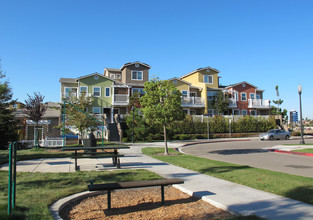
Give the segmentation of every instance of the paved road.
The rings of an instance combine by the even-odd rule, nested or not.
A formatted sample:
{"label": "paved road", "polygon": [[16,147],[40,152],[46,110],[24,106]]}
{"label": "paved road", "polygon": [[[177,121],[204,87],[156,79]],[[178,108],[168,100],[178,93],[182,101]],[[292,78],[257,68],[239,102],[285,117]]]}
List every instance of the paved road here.
{"label": "paved road", "polygon": [[[270,170],[304,176],[313,178],[313,157],[286,154],[271,152],[264,149],[283,144],[299,144],[299,140],[277,141],[266,141],[252,140],[250,141],[240,141],[224,142],[206,143],[193,145],[184,147],[181,149],[184,153],[215,160],[245,165]],[[313,143],[313,139],[306,139],[306,143]]]}

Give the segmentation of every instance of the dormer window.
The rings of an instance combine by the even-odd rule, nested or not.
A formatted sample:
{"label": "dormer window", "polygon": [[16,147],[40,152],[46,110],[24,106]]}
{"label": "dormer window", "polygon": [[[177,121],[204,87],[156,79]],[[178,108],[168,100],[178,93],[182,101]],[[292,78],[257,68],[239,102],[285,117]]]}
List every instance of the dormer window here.
{"label": "dormer window", "polygon": [[132,80],[143,80],[143,72],[141,71],[132,71],[132,75],[131,73],[132,77]]}
{"label": "dormer window", "polygon": [[213,84],[213,76],[211,75],[204,75],[203,82],[209,84]]}

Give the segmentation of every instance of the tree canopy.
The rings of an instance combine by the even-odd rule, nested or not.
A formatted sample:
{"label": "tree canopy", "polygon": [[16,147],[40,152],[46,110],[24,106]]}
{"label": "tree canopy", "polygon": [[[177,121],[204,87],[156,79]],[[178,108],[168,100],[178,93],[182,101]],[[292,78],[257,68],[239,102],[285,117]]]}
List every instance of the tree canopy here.
{"label": "tree canopy", "polygon": [[214,108],[218,111],[219,114],[223,114],[224,112],[228,110],[229,106],[229,102],[228,95],[223,93],[222,91],[218,91],[216,98],[213,100],[213,104]]}
{"label": "tree canopy", "polygon": [[[9,108],[11,104],[14,104],[15,100],[12,100],[13,94],[10,87],[9,86],[9,82],[7,81],[0,81],[0,131],[1,135],[0,142],[0,149],[4,149],[8,146],[8,142],[17,140],[18,136],[17,135],[17,126],[16,128],[17,123],[14,117],[12,110]],[[0,67],[0,80],[4,79],[5,75],[2,73],[1,66]]]}
{"label": "tree canopy", "polygon": [[154,79],[145,83],[144,86],[145,95],[139,99],[143,109],[141,109],[148,124],[160,124],[163,126],[164,130],[165,154],[168,154],[167,140],[166,129],[168,125],[172,122],[176,120],[180,120],[184,118],[183,110],[181,106],[181,99],[182,95],[180,91],[176,88],[172,82],[165,80]]}

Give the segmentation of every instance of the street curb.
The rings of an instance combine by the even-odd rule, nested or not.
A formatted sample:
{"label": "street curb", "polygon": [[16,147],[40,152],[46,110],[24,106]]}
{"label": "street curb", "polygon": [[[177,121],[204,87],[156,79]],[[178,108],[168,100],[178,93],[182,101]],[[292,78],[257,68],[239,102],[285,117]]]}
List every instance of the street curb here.
{"label": "street curb", "polygon": [[268,149],[268,151],[273,152],[279,153],[290,154],[294,155],[307,156],[313,157],[313,153],[298,152],[294,151],[279,150],[273,149]]}
{"label": "street curb", "polygon": [[223,140],[212,140],[197,142],[195,142],[184,144],[181,146],[180,147],[190,146],[192,145],[201,144],[212,143],[227,142],[235,142],[246,141],[250,141],[253,139],[236,139],[238,140],[234,139],[234,140],[229,139],[225,139]]}

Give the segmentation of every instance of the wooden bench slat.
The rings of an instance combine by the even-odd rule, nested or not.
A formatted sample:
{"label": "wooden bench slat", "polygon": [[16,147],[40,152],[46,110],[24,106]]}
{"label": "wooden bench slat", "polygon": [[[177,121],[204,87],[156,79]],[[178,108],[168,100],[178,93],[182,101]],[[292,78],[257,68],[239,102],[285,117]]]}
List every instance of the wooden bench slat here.
{"label": "wooden bench slat", "polygon": [[88,185],[89,192],[90,191],[109,190],[121,189],[134,188],[146,187],[161,186],[166,186],[176,184],[180,184],[184,183],[184,181],[179,179],[162,179],[160,180],[152,180],[140,181],[126,182],[112,183],[102,184],[98,184]]}

